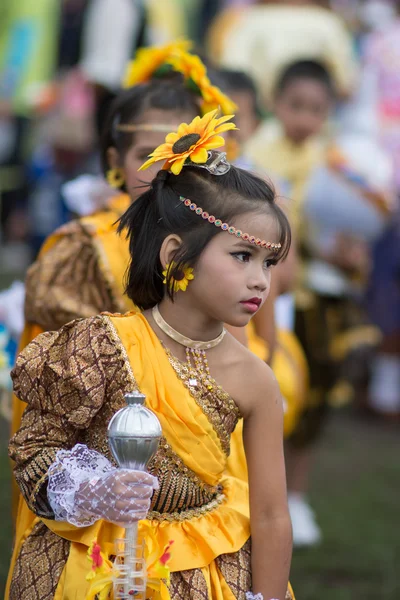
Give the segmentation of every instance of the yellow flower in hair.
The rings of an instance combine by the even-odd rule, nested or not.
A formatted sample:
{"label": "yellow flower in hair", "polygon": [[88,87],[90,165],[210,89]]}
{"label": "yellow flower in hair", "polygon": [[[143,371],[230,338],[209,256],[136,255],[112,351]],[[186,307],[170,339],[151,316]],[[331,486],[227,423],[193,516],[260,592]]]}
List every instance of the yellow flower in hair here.
{"label": "yellow flower in hair", "polygon": [[203,88],[205,89],[201,89],[203,99],[202,108],[203,115],[208,112],[219,107],[224,115],[234,114],[238,108],[236,104],[225,94],[216,86],[211,85],[211,82],[210,85]]}
{"label": "yellow flower in hair", "polygon": [[177,176],[181,171],[186,160],[196,164],[203,164],[207,162],[208,158],[208,151],[221,147],[225,144],[225,140],[220,134],[226,131],[237,129],[234,123],[226,123],[235,115],[227,115],[219,118],[215,118],[219,110],[214,110],[201,117],[197,116],[190,124],[182,123],[176,132],[168,134],[165,139],[165,143],[160,145],[149,155],[150,157],[138,170],[144,170],[156,162],[164,160],[166,161],[162,168],[170,171]]}
{"label": "yellow flower in hair", "polygon": [[[182,291],[186,291],[190,281],[194,279],[193,268],[189,267],[182,267],[179,271],[171,280],[171,289],[175,292]],[[167,264],[165,269],[162,273],[164,278],[163,283],[167,285],[167,277],[169,273],[174,267],[174,263],[170,263],[172,264]]]}
{"label": "yellow flower in hair", "polygon": [[208,76],[206,67],[198,56],[185,52],[177,52],[174,56],[170,57],[167,62],[177,71],[181,72],[187,82],[192,81],[195,85],[203,99],[202,108],[202,113],[204,114],[212,110],[220,108],[224,115],[233,114],[238,108],[236,104],[216,86],[212,85]]}
{"label": "yellow flower in hair", "polygon": [[123,81],[123,87],[128,88],[141,83],[148,81],[161,66],[167,63],[174,55],[189,50],[193,43],[188,40],[180,40],[168,43],[160,47],[141,48],[137,51],[135,59],[129,62]]}
{"label": "yellow flower in hair", "polygon": [[202,94],[202,90],[210,84],[207,74],[207,69],[199,56],[184,51],[180,51],[169,57],[167,62],[172,66],[174,70],[179,72],[182,74],[186,81],[192,80],[194,84],[198,87],[200,93]]}

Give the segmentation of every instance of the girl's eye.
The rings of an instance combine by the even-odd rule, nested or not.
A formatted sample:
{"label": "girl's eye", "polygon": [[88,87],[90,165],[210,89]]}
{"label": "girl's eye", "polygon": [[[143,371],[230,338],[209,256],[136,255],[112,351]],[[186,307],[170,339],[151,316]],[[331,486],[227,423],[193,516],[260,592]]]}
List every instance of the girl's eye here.
{"label": "girl's eye", "polygon": [[264,268],[268,269],[269,268],[276,265],[277,263],[276,259],[266,259],[264,262]]}
{"label": "girl's eye", "polygon": [[231,255],[237,259],[240,262],[244,263],[249,262],[251,255],[251,253],[250,252],[242,251],[243,252],[239,252],[231,253]]}

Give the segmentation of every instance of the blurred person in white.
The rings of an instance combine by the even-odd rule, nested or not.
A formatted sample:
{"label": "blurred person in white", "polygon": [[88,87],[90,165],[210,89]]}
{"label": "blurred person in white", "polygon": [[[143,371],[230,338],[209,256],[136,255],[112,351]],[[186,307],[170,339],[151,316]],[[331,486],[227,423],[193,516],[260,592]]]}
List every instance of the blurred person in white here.
{"label": "blurred person in white", "polygon": [[400,416],[400,211],[399,207],[400,189],[400,3],[392,0],[375,0],[366,2],[362,15],[371,32],[365,37],[363,78],[366,100],[369,106],[376,137],[393,160],[397,201],[391,222],[374,248],[374,258],[368,296],[370,313],[374,321],[381,329],[383,337],[379,353],[373,362],[372,371],[372,379],[369,392],[369,401],[371,408],[381,414],[389,416]]}
{"label": "blurred person in white", "polygon": [[136,48],[144,44],[145,32],[145,11],[144,0],[92,0],[85,11],[82,35],[82,48],[79,66],[87,81],[92,85],[95,92],[97,108],[97,130],[101,132],[101,124],[106,117],[111,95],[119,90],[126,66]]}
{"label": "blurred person in white", "polygon": [[91,2],[84,17],[83,46],[80,64],[83,71],[89,80],[105,88],[112,90],[118,90],[127,64],[131,57],[132,53],[143,35],[145,3],[141,0],[96,0],[96,2]]}
{"label": "blurred person in white", "polygon": [[[99,138],[111,104],[115,95],[119,91],[126,67],[131,57],[135,55],[138,48],[171,40],[183,36],[185,29],[184,13],[181,0],[165,0],[161,3],[156,0],[89,0],[83,19],[82,38],[81,42],[82,48],[79,69],[94,93],[95,104],[94,119],[97,133]],[[100,175],[97,168],[92,168],[90,177],[78,177],[61,193],[68,207],[76,208],[76,199],[83,193],[92,200],[78,214],[89,214],[92,206],[101,209],[106,203],[108,196],[101,193],[101,179],[92,174]]]}
{"label": "blurred person in white", "polygon": [[260,90],[266,108],[271,108],[272,94],[281,70],[289,64],[302,59],[310,59],[324,62],[331,71],[334,82],[340,96],[345,97],[350,94],[353,86],[356,69],[351,37],[341,19],[333,12],[323,7],[321,3],[298,0],[284,0],[279,1],[261,0],[243,10],[240,17],[231,27],[225,38],[222,49],[220,61],[224,67],[243,70],[252,76]]}
{"label": "blurred person in white", "polygon": [[82,42],[83,48],[80,64],[82,69],[88,80],[100,87],[109,90],[118,91],[126,65],[138,47],[149,45],[166,43],[184,35],[186,31],[184,4],[181,0],[110,0],[92,0],[89,4],[84,20],[83,38]]}

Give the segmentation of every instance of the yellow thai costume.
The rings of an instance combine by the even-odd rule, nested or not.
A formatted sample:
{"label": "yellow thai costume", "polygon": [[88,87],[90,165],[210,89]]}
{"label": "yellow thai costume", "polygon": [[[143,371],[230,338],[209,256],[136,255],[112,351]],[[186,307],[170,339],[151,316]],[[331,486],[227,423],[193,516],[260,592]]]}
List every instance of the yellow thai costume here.
{"label": "yellow thai costume", "polygon": [[[103,315],[66,324],[60,331],[42,334],[20,354],[13,374],[15,393],[28,404],[19,430],[10,443],[10,453],[16,464],[15,475],[27,503],[37,516],[30,530],[17,545],[9,591],[9,600],[84,599],[89,586],[85,576],[88,570],[87,550],[95,537],[105,553],[110,556],[115,552],[112,540],[122,536],[122,529],[103,521],[82,529],[55,520],[47,500],[47,472],[59,449],[82,443],[111,459],[106,436],[108,422],[114,413],[124,405],[124,394],[137,389],[146,395],[148,407],[156,413],[162,425],[163,435],[159,449],[149,465],[149,472],[158,477],[160,486],[154,494],[149,518],[139,523],[139,534],[146,540],[148,557],[161,556],[164,547],[170,540],[174,541],[170,563],[171,577],[169,592],[172,599],[244,599],[246,591],[251,590],[250,547],[250,528],[247,483],[226,474],[231,435],[241,417],[235,401],[214,382],[206,382],[198,372],[194,383],[187,365],[177,360],[160,342],[142,314],[123,315]],[[157,592],[149,590],[150,598],[158,598]]]}

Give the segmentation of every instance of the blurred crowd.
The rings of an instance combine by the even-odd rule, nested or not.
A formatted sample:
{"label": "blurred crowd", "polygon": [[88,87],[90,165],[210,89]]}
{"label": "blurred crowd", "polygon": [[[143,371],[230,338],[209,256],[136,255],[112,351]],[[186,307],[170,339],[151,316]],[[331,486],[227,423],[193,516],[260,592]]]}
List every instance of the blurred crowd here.
{"label": "blurred crowd", "polygon": [[[138,48],[188,37],[209,68],[210,77],[237,105],[238,132],[227,140],[228,158],[271,179],[291,216],[297,248],[295,283],[282,281],[275,315],[279,327],[295,329],[310,366],[310,394],[307,417],[297,431],[292,447],[299,448],[317,437],[329,406],[352,402],[368,411],[398,418],[400,411],[400,2],[386,0],[278,1],[258,0],[107,0],[1,0],[0,11],[0,274],[22,273],[35,258],[45,238],[59,226],[77,216],[89,215],[105,205],[111,191],[101,174],[99,144],[110,104],[119,90],[127,64]],[[13,361],[23,323],[24,284],[17,282],[0,294],[0,372],[6,373]],[[303,454],[296,457],[295,479],[308,470],[308,458]],[[310,517],[304,543],[318,540],[319,530]],[[294,482],[292,502],[301,499],[303,483]],[[0,376],[0,386],[7,387],[9,379]]]}

